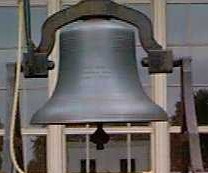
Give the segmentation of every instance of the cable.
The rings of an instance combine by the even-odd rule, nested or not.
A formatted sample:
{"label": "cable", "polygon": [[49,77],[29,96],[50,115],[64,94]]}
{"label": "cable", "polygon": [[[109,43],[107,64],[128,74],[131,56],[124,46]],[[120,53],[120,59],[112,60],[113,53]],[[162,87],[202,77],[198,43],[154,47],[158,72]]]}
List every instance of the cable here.
{"label": "cable", "polygon": [[16,75],[14,93],[14,98],[12,108],[12,112],[10,126],[10,156],[15,169],[20,173],[25,173],[19,165],[17,161],[16,154],[15,156],[14,142],[15,124],[16,114],[18,103],[19,86],[20,82],[21,64],[21,60],[23,45],[23,41],[22,41],[24,30],[23,26],[24,24],[24,16],[23,1],[21,0],[18,1],[19,5],[18,11],[19,17],[18,36],[18,49],[17,54],[16,71]]}

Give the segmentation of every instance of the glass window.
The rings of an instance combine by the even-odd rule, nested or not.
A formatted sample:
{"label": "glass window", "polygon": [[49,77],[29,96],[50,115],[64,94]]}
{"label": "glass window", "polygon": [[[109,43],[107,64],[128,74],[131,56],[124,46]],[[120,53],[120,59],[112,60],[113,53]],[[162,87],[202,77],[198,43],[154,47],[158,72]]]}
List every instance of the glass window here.
{"label": "glass window", "polygon": [[25,164],[27,168],[27,172],[30,173],[47,173],[46,162],[46,137],[44,136],[27,136],[29,137],[24,137],[24,150]]}
{"label": "glass window", "polygon": [[[199,126],[200,125],[208,125],[208,109],[207,105],[208,101],[208,87],[194,87],[194,97],[196,112],[196,114]],[[172,124],[174,125],[178,125],[182,124],[182,112],[181,103],[180,92],[180,88],[178,87],[174,87],[172,88],[168,88],[168,103],[169,115],[172,116]]]}
{"label": "glass window", "polygon": [[14,48],[17,44],[17,40],[18,34],[17,36],[18,21],[17,8],[15,7],[0,7],[0,20],[1,24],[0,31],[0,37],[1,39],[0,44],[0,48]]}
{"label": "glass window", "polygon": [[[96,173],[96,160],[94,159],[90,159],[89,162],[89,166],[90,170],[89,173]],[[87,160],[86,159],[82,159],[81,161],[80,159],[81,168],[80,173],[87,173],[86,166]]]}
{"label": "glass window", "polygon": [[[207,46],[195,47],[188,46],[186,47],[168,47],[172,49],[175,57],[191,57],[192,59],[192,66],[193,80],[193,84],[196,85],[200,85],[200,84],[204,85],[208,85],[208,79],[206,75],[202,75],[208,73],[207,62]],[[180,77],[179,68],[174,68],[173,71],[174,71],[173,74],[169,74],[168,77],[168,84],[179,84],[180,82]]]}
{"label": "glass window", "polygon": [[[175,56],[182,57],[184,56],[187,57],[189,56],[192,57],[192,78],[193,86],[196,92],[201,89],[204,88],[208,88],[208,79],[206,75],[202,75],[208,73],[207,64],[207,58],[206,56],[207,52],[207,48],[206,46],[204,47],[184,47],[172,48],[175,55]],[[168,111],[170,115],[174,115],[176,110],[175,107],[178,101],[180,101],[180,85],[181,87],[180,80],[180,69],[178,68],[174,68],[174,70],[173,74],[168,74],[168,102],[167,107],[168,105]]]}
{"label": "glass window", "polygon": [[[90,141],[90,134],[88,137],[85,135],[67,135],[67,144],[68,148],[67,149],[68,167],[68,171],[72,172],[76,172],[80,171],[80,163],[81,165],[81,172],[87,172],[87,159],[89,162],[89,172],[95,169],[98,172],[107,173],[111,172],[116,173],[126,171],[127,173],[130,165],[132,172],[150,171],[150,157],[151,159],[150,150],[150,140],[149,135],[145,134],[132,134],[130,138],[123,134],[110,134],[110,141],[104,145],[104,150],[97,150],[96,145]],[[128,159],[131,159],[129,166]],[[126,141],[128,137],[128,142]]]}
{"label": "glass window", "polygon": [[[171,171],[174,172],[187,172],[187,170],[189,167],[189,155],[188,142],[185,137],[181,134],[171,134],[171,143],[170,141],[171,147]],[[208,135],[206,134],[201,134],[200,137],[201,148],[202,152],[203,162],[204,168],[207,169],[208,167],[208,158],[206,152],[207,154],[208,148]]]}
{"label": "glass window", "polygon": [[169,46],[178,45],[200,45],[207,44],[208,42],[208,36],[207,29],[208,31],[208,26],[207,22],[205,22],[208,16],[208,4],[168,4],[167,7],[167,42]]}
{"label": "glass window", "polygon": [[[120,172],[123,173],[127,173],[128,171],[128,165],[127,167],[128,163],[128,160],[126,159],[120,159]],[[136,168],[135,170],[135,159],[131,159],[131,171],[132,173],[135,172]]]}
{"label": "glass window", "polygon": [[[17,46],[18,32],[18,12],[17,7],[0,7],[0,22],[4,25],[1,25],[0,30],[0,39],[1,37],[0,45],[0,49],[6,48],[4,49],[13,48]],[[44,7],[32,7],[31,10],[32,37],[36,44],[38,43],[40,39],[40,35],[42,23],[43,23],[47,16],[47,9]]]}
{"label": "glass window", "polygon": [[[2,105],[1,103],[0,108],[0,113],[1,111],[0,118],[1,122],[4,123],[4,119],[6,111],[6,88],[7,90],[6,81],[6,77],[7,73],[6,64],[16,61],[17,51],[16,46],[17,48],[18,26],[18,20],[17,7],[0,7],[0,20],[3,24],[0,28],[0,39],[1,37],[0,46],[0,93]],[[20,111],[22,115],[23,127],[29,124],[31,116],[44,102],[47,98],[47,79],[26,79],[22,78],[21,80],[23,82],[20,88],[21,92],[21,102],[20,100],[21,109]],[[42,6],[37,6],[31,8],[32,37],[36,44],[37,45],[39,43],[41,34],[41,26],[46,18],[47,16],[47,11],[46,7]]]}

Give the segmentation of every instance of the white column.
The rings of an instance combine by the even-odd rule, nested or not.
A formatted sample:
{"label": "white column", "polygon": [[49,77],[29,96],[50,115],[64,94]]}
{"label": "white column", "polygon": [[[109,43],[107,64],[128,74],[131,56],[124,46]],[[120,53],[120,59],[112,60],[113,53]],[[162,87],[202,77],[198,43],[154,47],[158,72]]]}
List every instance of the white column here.
{"label": "white column", "polygon": [[[170,145],[169,134],[168,129],[169,127],[167,122],[154,122],[156,123],[152,123],[153,131],[151,142],[152,160],[152,169],[153,173],[169,173],[170,171]],[[163,47],[164,48],[166,48],[166,0],[152,0],[153,22],[155,38]],[[165,74],[159,74],[155,75],[152,75],[151,79],[152,89],[152,97],[154,101],[166,110],[167,98],[167,79]]]}
{"label": "white column", "polygon": [[[66,144],[65,135],[63,134],[64,126],[62,125],[49,125],[48,127],[47,140],[47,172],[50,173],[66,173]],[[56,36],[56,40],[54,48],[50,57],[50,59],[54,61],[55,63],[55,69],[49,73],[49,97],[52,94],[56,84],[58,71],[59,59],[59,33],[57,32]],[[49,0],[47,1],[48,7],[48,15],[51,15],[56,12],[60,9],[60,0]]]}

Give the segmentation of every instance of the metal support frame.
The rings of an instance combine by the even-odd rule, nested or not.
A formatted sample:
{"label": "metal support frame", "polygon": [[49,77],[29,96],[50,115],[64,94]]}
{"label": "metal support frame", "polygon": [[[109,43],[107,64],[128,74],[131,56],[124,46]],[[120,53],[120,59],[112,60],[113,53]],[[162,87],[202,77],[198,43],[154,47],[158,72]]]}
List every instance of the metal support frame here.
{"label": "metal support frame", "polygon": [[[190,160],[190,171],[187,167],[187,172],[191,171],[193,173],[202,173],[206,172],[204,170],[202,158],[200,143],[199,130],[197,123],[197,119],[195,107],[193,91],[192,86],[192,82],[191,63],[191,59],[189,58],[185,58],[178,60],[174,61],[174,67],[180,67],[181,69],[181,98],[183,105],[183,120],[182,131],[181,131],[185,138],[187,138],[189,146],[189,156],[188,156]],[[154,132],[152,135],[153,142],[152,143],[152,151],[154,151],[153,155],[153,159],[155,159],[156,160],[159,155],[158,153],[157,155],[157,150],[154,148],[160,147],[160,148],[165,146],[163,145],[157,145],[159,141],[156,140],[157,136],[154,136]],[[157,167],[161,165],[153,162],[153,167],[155,170],[156,173],[157,171]],[[161,124],[154,123],[156,126],[157,124],[156,128],[162,129]],[[161,136],[158,140],[162,140]],[[163,131],[163,134],[167,132]],[[162,133],[161,133],[157,135],[161,135]],[[162,165],[160,169],[163,167]],[[163,142],[165,142],[164,139]],[[167,162],[164,163],[167,164]],[[167,155],[167,150],[166,153]],[[161,163],[163,162],[158,162]]]}
{"label": "metal support frame", "polygon": [[182,86],[181,90],[181,94],[183,106],[183,127],[182,132],[187,139],[188,141],[189,147],[190,169],[189,171],[187,167],[187,172],[190,171],[194,173],[201,172],[201,173],[205,172],[204,170],[202,158],[200,143],[199,132],[198,133],[197,119],[193,93],[192,84],[191,62],[191,58],[183,58],[181,61],[180,65],[181,73],[181,82]]}
{"label": "metal support frame", "polygon": [[153,36],[153,32],[151,22],[147,16],[142,13],[138,11],[116,3],[112,1],[108,0],[84,0],[79,3],[71,7],[69,7],[56,13],[47,19],[43,25],[42,30],[42,34],[41,41],[35,52],[46,53],[44,54],[49,55],[52,49],[55,42],[55,34],[57,30],[66,25],[81,19],[90,18],[113,18],[124,21],[133,25],[139,29],[141,43],[144,49],[148,52],[152,50],[161,50],[161,46],[156,42]]}
{"label": "metal support frame", "polygon": [[162,48],[154,38],[153,30],[150,19],[145,15],[138,11],[116,3],[110,0],[83,0],[77,4],[62,10],[56,13],[50,17],[46,20],[42,27],[42,33],[41,40],[38,47],[30,51],[25,54],[23,60],[22,67],[25,77],[31,78],[44,77],[48,77],[48,70],[53,69],[54,65],[51,61],[48,61],[48,57],[53,49],[55,41],[55,35],[57,30],[68,24],[76,21],[81,19],[92,18],[111,18],[120,20],[128,23],[134,26],[138,29],[139,33],[140,40],[143,48],[148,54],[148,59],[146,60],[149,65],[149,73],[167,73],[172,72],[172,52],[169,50],[162,50]]}

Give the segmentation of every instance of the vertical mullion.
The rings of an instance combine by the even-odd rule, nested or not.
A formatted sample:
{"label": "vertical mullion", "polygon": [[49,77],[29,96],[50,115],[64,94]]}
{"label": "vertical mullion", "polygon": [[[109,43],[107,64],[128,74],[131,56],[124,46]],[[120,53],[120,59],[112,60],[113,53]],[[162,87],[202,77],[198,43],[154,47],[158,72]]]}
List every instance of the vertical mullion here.
{"label": "vertical mullion", "polygon": [[[90,141],[89,136],[90,138],[89,134],[86,134],[86,173],[90,173]],[[87,130],[89,127],[88,123],[86,126]]]}
{"label": "vertical mullion", "polygon": [[[62,125],[49,125],[48,127],[47,140],[47,172],[50,173],[57,173],[57,172],[61,173],[65,173],[66,171],[66,144],[65,135],[63,134],[64,126]],[[57,33],[56,36],[56,40],[53,51],[52,52],[50,57],[55,63],[56,64],[54,70],[49,73],[49,96],[51,96],[55,87],[58,75],[59,57],[59,33]],[[47,1],[48,9],[48,15],[51,15],[56,12],[60,9],[60,0],[49,0]]]}
{"label": "vertical mullion", "polygon": [[[170,172],[170,159],[169,142],[170,144],[169,137],[169,133],[168,129],[169,127],[167,122],[156,122],[152,123],[153,130],[153,134],[151,136],[152,165],[152,169],[154,173],[166,173]],[[152,0],[154,29],[154,34],[157,41],[161,44],[163,48],[166,48],[166,1],[164,0]],[[165,109],[166,109],[167,99],[167,79],[166,74],[158,74],[156,75],[152,75],[151,77],[152,91],[152,97],[155,102]]]}
{"label": "vertical mullion", "polygon": [[[132,168],[131,161],[131,135],[129,132],[127,135],[127,172],[130,173],[131,173],[131,166]],[[131,127],[131,123],[127,123],[127,127]]]}

